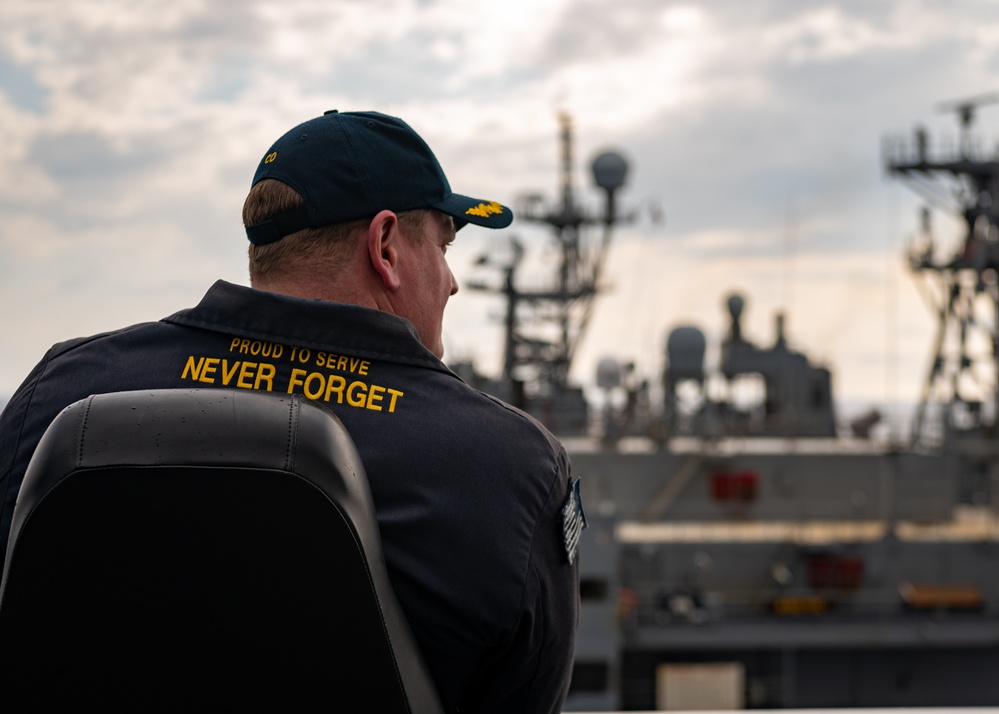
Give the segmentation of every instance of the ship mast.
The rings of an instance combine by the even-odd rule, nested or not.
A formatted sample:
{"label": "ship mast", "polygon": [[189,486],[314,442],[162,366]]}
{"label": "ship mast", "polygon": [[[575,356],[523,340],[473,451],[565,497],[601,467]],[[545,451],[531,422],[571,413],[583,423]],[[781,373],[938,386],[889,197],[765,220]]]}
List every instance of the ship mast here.
{"label": "ship mast", "polygon": [[[923,197],[929,205],[950,211],[963,219],[966,231],[958,251],[943,257],[930,229],[929,210],[923,208],[922,235],[909,254],[911,269],[937,287],[925,291],[938,320],[932,360],[926,376],[913,423],[912,438],[915,446],[931,446],[942,438],[968,445],[985,442],[961,437],[994,435],[999,427],[999,212],[999,153],[987,156],[973,145],[971,129],[977,107],[999,101],[999,92],[940,105],[941,110],[957,112],[960,122],[960,140],[956,150],[931,152],[929,137],[925,129],[916,129],[914,142],[888,141],[885,146],[886,169]],[[931,406],[941,414],[943,430],[931,418]]]}
{"label": "ship mast", "polygon": [[[526,289],[517,279],[525,249],[518,239],[512,239],[509,257],[504,261],[487,254],[478,259],[478,264],[498,267],[504,275],[501,284],[472,281],[468,288],[504,295],[506,299],[504,355],[502,380],[507,386],[505,397],[518,406],[532,411],[531,400],[557,402],[574,389],[569,384],[569,373],[575,354],[588,326],[595,298],[600,291],[600,281],[614,226],[621,222],[616,209],[617,190],[624,184],[628,168],[625,158],[614,152],[604,152],[594,160],[592,168],[595,183],[605,194],[605,204],[601,215],[590,215],[576,202],[573,178],[573,141],[572,122],[568,113],[559,113],[560,200],[552,205],[537,197],[518,207],[516,218],[521,221],[545,225],[551,229],[559,259],[553,273],[539,289]],[[591,227],[600,229],[600,237],[594,241],[589,235]],[[576,426],[584,429],[585,417]]]}

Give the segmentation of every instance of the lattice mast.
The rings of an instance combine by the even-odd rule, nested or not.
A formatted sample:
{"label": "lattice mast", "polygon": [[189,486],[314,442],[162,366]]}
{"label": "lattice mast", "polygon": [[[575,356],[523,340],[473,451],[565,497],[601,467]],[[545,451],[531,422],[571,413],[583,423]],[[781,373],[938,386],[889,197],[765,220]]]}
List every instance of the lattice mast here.
{"label": "lattice mast", "polygon": [[[929,206],[946,210],[962,218],[966,231],[957,250],[945,256],[930,228],[930,208],[922,209],[922,233],[909,249],[910,268],[925,280],[921,287],[938,320],[932,358],[924,382],[913,424],[912,437],[915,445],[929,445],[943,437],[951,439],[969,434],[996,433],[999,422],[999,213],[999,152],[988,155],[975,145],[971,131],[977,107],[999,101],[999,93],[939,105],[942,110],[957,112],[960,122],[960,135],[957,148],[931,151],[928,133],[920,127],[911,143],[896,140],[885,142],[886,169],[924,198]],[[930,407],[937,407],[943,422],[934,424]]]}

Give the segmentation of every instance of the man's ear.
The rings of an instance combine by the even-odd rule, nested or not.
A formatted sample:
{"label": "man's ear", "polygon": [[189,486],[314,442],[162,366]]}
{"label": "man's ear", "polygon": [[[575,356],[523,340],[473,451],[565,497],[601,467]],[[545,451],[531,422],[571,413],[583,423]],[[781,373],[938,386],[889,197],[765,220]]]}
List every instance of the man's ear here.
{"label": "man's ear", "polygon": [[398,270],[399,253],[398,248],[401,238],[398,218],[396,214],[388,210],[383,210],[374,217],[369,225],[367,235],[367,245],[369,258],[373,268],[380,278],[385,288],[394,291],[400,286],[400,276]]}

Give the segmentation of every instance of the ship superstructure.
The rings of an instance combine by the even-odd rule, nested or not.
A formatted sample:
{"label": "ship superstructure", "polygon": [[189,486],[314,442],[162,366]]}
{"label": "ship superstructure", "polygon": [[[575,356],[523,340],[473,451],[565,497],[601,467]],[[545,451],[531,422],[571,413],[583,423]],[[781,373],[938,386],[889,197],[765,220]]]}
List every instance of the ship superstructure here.
{"label": "ship superstructure", "polygon": [[[929,372],[909,443],[870,439],[880,416],[875,410],[843,426],[834,409],[832,372],[797,349],[777,314],[772,341],[761,345],[742,329],[749,296],[724,296],[729,321],[717,366],[705,363],[707,337],[694,325],[677,326],[666,339],[659,404],[648,404],[648,387],[614,362],[601,363],[596,381],[605,391],[623,391],[622,408],[586,412],[582,390],[568,383],[569,366],[599,289],[602,266],[621,213],[615,202],[627,165],[614,153],[597,160],[615,171],[600,184],[606,196],[604,213],[590,218],[577,205],[570,179],[571,131],[563,118],[561,204],[525,214],[549,225],[562,256],[548,290],[521,290],[517,280],[522,246],[504,262],[482,258],[481,266],[499,268],[500,280],[475,282],[507,298],[504,375],[479,385],[535,414],[563,438],[580,481],[590,526],[581,547],[581,617],[569,710],[996,705],[999,701],[999,649],[999,473],[997,469],[999,264],[999,159],[974,152],[970,120],[980,100],[957,104],[964,124],[957,155],[934,155],[925,132],[911,142],[885,141],[886,169],[950,205],[968,226],[959,255],[943,255],[926,230],[911,252],[913,271],[934,281],[928,291],[940,320]],[[731,398],[746,379],[756,384],[753,404]],[[585,230],[597,230],[595,242],[583,242]]]}

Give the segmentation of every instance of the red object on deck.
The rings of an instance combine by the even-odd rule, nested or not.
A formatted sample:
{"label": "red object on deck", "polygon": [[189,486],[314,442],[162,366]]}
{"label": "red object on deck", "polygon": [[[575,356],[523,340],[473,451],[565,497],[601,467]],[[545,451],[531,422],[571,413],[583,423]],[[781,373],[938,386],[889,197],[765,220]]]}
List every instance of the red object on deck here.
{"label": "red object on deck", "polygon": [[754,470],[728,473],[714,473],[710,475],[710,491],[712,499],[718,501],[737,501],[748,502],[756,499],[758,491],[758,475]]}
{"label": "red object on deck", "polygon": [[845,590],[854,589],[859,586],[863,577],[864,565],[862,557],[851,555],[814,555],[809,561],[808,568],[810,585],[816,589],[838,589]]}

